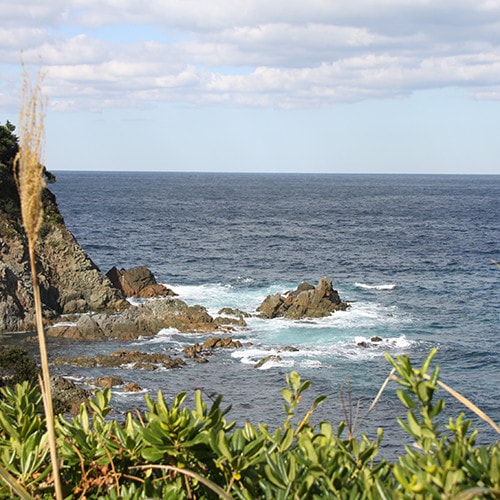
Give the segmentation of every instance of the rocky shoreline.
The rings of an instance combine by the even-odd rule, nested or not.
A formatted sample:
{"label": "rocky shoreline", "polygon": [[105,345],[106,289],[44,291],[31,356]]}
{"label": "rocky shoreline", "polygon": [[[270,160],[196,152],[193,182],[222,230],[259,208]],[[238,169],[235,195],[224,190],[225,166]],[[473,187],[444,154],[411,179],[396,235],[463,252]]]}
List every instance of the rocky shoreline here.
{"label": "rocky shoreline", "polygon": [[[125,341],[154,336],[163,329],[172,328],[181,333],[200,333],[213,334],[201,344],[197,343],[183,349],[184,358],[196,363],[206,363],[215,349],[238,349],[243,347],[239,341],[231,338],[230,334],[247,326],[246,319],[252,315],[269,320],[278,317],[293,319],[322,317],[347,309],[349,305],[341,300],[330,278],[322,278],[316,287],[307,283],[300,284],[296,290],[268,296],[254,314],[225,307],[213,318],[202,305],[190,305],[176,297],[176,293],[158,282],[151,270],[142,265],[128,270],[115,267],[103,274],[65,226],[54,195],[46,188],[43,194],[44,216],[37,246],[37,270],[47,336],[55,338],[88,341],[114,340]],[[0,333],[26,332],[35,331],[35,311],[26,237],[22,226],[18,196],[11,170],[0,165],[0,188],[2,195],[0,206]],[[147,370],[180,368],[187,363],[181,358],[173,358],[165,354],[150,354],[137,351],[117,351],[110,355],[69,357],[52,360],[53,365],[116,367],[124,365]],[[54,377],[53,382],[59,411],[72,411],[91,393],[68,380]],[[28,364],[24,356],[0,345],[5,356],[0,357],[0,385],[7,385],[16,379],[12,372],[12,360],[19,359],[19,368],[25,369]],[[96,385],[113,386],[120,382],[111,377]],[[133,381],[130,390],[141,390]],[[270,361],[265,359],[260,361],[257,365]]]}

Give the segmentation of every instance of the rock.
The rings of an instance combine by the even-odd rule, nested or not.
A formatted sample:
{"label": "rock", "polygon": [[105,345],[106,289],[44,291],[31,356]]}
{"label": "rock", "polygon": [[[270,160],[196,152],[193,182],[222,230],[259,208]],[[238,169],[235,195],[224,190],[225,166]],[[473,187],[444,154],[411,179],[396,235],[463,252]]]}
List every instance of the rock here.
{"label": "rock", "polygon": [[205,350],[219,348],[241,348],[242,346],[241,342],[237,340],[235,341],[229,337],[210,337],[201,346],[202,350]]}
{"label": "rock", "polygon": [[218,348],[226,348],[235,349],[243,347],[239,340],[234,340],[230,337],[208,337],[202,345],[196,343],[191,346],[186,346],[183,350],[185,357],[192,359],[196,362],[204,363],[209,361],[204,356],[212,354],[211,351]]}
{"label": "rock", "polygon": [[138,392],[142,391],[142,389],[138,384],[134,382],[130,382],[124,387],[123,391],[126,392]]}
{"label": "rock", "polygon": [[297,296],[300,293],[306,291],[314,290],[315,289],[314,285],[304,282],[300,284],[299,284],[297,288],[293,291],[288,293],[287,295]]}
{"label": "rock", "polygon": [[378,336],[375,336],[371,337],[370,341],[376,343],[382,342],[384,340],[380,337]]}
{"label": "rock", "polygon": [[196,358],[200,354],[202,350],[201,346],[197,343],[195,343],[195,344],[191,346],[187,346],[183,349],[184,355],[187,358]]}
{"label": "rock", "polygon": [[92,384],[98,387],[109,388],[117,386],[120,386],[124,384],[124,382],[121,378],[114,376],[107,376],[105,377],[101,377],[97,379]]}
{"label": "rock", "polygon": [[115,267],[111,268],[106,274],[111,283],[127,297],[149,298],[167,296],[176,296],[174,292],[163,285],[157,283],[156,279],[152,272],[145,266],[139,266],[128,270],[122,269],[119,270]]}
{"label": "rock", "polygon": [[336,311],[342,311],[348,309],[348,304],[340,299],[338,292],[333,289],[332,280],[329,278],[322,278],[315,289],[311,284],[304,283],[300,284],[297,289],[284,295],[277,294],[268,296],[257,309],[261,317],[266,318],[284,317],[291,319],[314,318],[325,317],[330,315]]}
{"label": "rock", "polygon": [[215,324],[222,326],[229,327],[233,325],[239,327],[244,327],[248,325],[241,315],[239,318],[234,318],[223,316],[217,316],[214,320]]}
{"label": "rock", "polygon": [[51,389],[53,400],[54,412],[58,414],[63,413],[68,413],[77,414],[82,403],[86,403],[91,395],[91,392],[77,386],[73,381],[57,376],[53,376],[50,380]]}
{"label": "rock", "polygon": [[254,366],[254,368],[259,368],[263,366],[265,364],[269,362],[281,362],[281,357],[278,355],[269,355],[262,359],[257,362]]}
{"label": "rock", "polygon": [[270,319],[275,317],[284,316],[284,312],[286,311],[286,307],[284,307],[284,303],[286,297],[279,294],[268,295],[257,309],[261,317]]}
{"label": "rock", "polygon": [[224,307],[218,311],[219,316],[220,315],[233,316],[237,318],[242,318],[240,317],[247,318],[252,316],[250,314],[240,310],[241,309],[235,309],[227,307]]}

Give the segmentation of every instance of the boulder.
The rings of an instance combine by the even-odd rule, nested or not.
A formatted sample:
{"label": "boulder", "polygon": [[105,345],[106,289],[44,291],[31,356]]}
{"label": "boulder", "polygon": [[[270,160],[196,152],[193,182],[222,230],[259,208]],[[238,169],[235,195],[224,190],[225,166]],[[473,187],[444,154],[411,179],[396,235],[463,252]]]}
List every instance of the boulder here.
{"label": "boulder", "polygon": [[120,377],[112,376],[106,376],[104,377],[100,377],[95,380],[94,379],[93,385],[103,388],[110,388],[124,385],[124,381]]}
{"label": "boulder", "polygon": [[269,362],[275,362],[277,363],[281,362],[282,358],[278,355],[269,355],[259,360],[254,366],[254,368],[260,368],[264,365]]}
{"label": "boulder", "polygon": [[268,296],[257,309],[261,317],[266,318],[284,317],[291,319],[314,318],[330,316],[333,312],[346,310],[349,307],[347,303],[341,300],[337,291],[333,289],[332,279],[326,277],[321,279],[316,287],[306,283],[300,284],[296,290],[287,293],[283,295],[277,294]]}
{"label": "boulder", "polygon": [[139,392],[143,390],[138,384],[134,382],[130,382],[124,387],[123,391],[126,392]]}
{"label": "boulder", "polygon": [[176,296],[174,292],[163,285],[157,283],[156,279],[152,272],[145,266],[139,266],[128,270],[122,269],[118,270],[116,267],[111,268],[106,274],[111,283],[127,297],[148,298],[170,296]]}

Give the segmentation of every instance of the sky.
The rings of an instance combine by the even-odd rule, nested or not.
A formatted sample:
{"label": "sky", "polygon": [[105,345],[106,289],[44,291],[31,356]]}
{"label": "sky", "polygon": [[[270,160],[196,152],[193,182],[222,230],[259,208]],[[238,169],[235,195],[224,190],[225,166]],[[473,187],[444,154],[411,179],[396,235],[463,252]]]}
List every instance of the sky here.
{"label": "sky", "polygon": [[500,0],[251,0],[0,0],[0,123],[18,121],[23,65],[35,77],[40,66],[44,74],[43,89],[46,100],[44,162],[49,170],[140,170],[263,172],[500,174]]}

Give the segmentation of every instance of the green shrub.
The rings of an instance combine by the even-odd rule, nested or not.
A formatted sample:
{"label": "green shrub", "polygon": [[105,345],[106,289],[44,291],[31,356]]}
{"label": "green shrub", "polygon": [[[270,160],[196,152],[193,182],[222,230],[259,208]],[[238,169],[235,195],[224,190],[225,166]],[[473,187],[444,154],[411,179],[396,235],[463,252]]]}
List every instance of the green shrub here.
{"label": "green shrub", "polygon": [[27,380],[32,385],[38,382],[39,369],[36,363],[26,350],[21,348],[0,346],[0,386],[8,386],[13,387],[17,384]]}
{"label": "green shrub", "polygon": [[[90,403],[90,412],[83,404],[78,415],[69,419],[59,417],[56,428],[64,494],[67,498],[109,499],[171,498],[175,499],[228,498],[251,499],[320,499],[329,498],[378,499],[429,498],[444,499],[500,498],[500,449],[497,442],[489,446],[475,446],[476,433],[462,415],[442,426],[436,423],[444,408],[443,400],[433,400],[438,386],[438,367],[428,374],[434,351],[419,369],[415,369],[407,357],[387,358],[394,367],[394,378],[400,386],[398,395],[408,413],[398,421],[415,442],[416,446],[405,446],[396,462],[392,462],[379,455],[383,434],[380,429],[374,441],[363,435],[357,440],[344,421],[336,428],[326,421],[314,426],[308,420],[324,397],[318,397],[307,411],[300,413],[300,400],[310,384],[294,372],[287,376],[287,386],[283,391],[285,414],[283,424],[272,433],[264,422],[255,426],[248,421],[241,429],[225,420],[229,409],[221,409],[221,397],[208,407],[197,390],[193,410],[184,406],[186,394],[179,393],[169,406],[160,391],[156,400],[146,396],[147,412],[128,414],[123,424],[109,418],[110,390],[99,391]],[[51,468],[46,441],[44,419],[40,415],[40,394],[24,383],[14,389],[3,389],[0,407],[0,498],[8,498],[15,493],[24,497],[52,498],[53,486],[48,480]]]}

